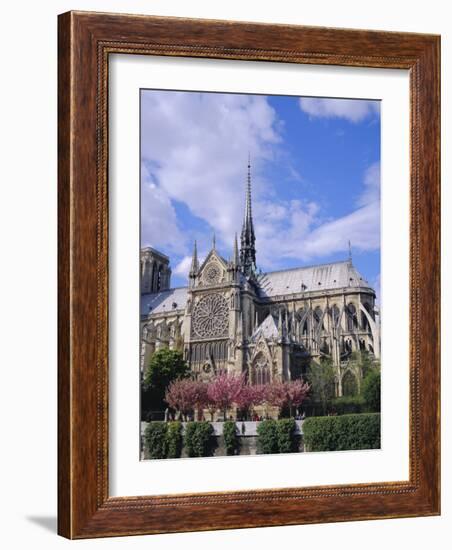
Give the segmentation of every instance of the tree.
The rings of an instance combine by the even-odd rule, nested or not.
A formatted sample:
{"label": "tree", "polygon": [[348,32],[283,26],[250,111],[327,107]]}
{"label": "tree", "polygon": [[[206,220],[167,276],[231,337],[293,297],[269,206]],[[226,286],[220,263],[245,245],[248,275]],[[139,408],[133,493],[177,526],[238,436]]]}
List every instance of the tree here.
{"label": "tree", "polygon": [[372,370],[370,370],[364,379],[362,385],[362,394],[368,410],[372,412],[380,412],[381,404],[381,380],[380,371],[377,367]]}
{"label": "tree", "polygon": [[311,362],[307,376],[311,388],[311,392],[313,399],[322,405],[323,414],[326,415],[328,404],[334,395],[334,391],[335,375],[333,367],[332,360],[328,358],[322,358],[319,363]]}
{"label": "tree", "polygon": [[202,382],[189,379],[179,379],[171,382],[168,387],[165,394],[165,400],[169,406],[179,411],[183,416],[186,421],[187,419],[187,415],[195,410],[201,411],[207,399],[207,386]]}
{"label": "tree", "polygon": [[295,381],[281,382],[275,382],[268,385],[266,399],[269,404],[278,407],[280,411],[286,407],[288,408],[290,417],[292,417],[293,409],[294,407],[298,407],[304,400],[309,392],[310,386],[301,380],[293,380]]}
{"label": "tree", "polygon": [[308,395],[310,389],[310,385],[306,383],[301,380],[293,380],[295,381],[286,382],[285,386],[286,388],[286,405],[288,406],[289,410],[290,417],[292,417],[293,408],[299,407]]}
{"label": "tree", "polygon": [[226,420],[227,410],[236,402],[245,383],[244,376],[236,376],[225,372],[218,375],[208,384],[207,395],[210,402],[223,412],[224,420]]}
{"label": "tree", "polygon": [[241,389],[237,397],[235,402],[239,410],[244,414],[245,418],[249,417],[252,407],[258,405],[262,404],[265,398],[265,386],[261,385],[254,385],[244,384]]}
{"label": "tree", "polygon": [[143,387],[150,395],[150,402],[154,410],[164,410],[166,406],[164,401],[166,389],[173,380],[185,378],[189,375],[189,368],[180,351],[163,348],[154,353],[144,374],[143,381]]}

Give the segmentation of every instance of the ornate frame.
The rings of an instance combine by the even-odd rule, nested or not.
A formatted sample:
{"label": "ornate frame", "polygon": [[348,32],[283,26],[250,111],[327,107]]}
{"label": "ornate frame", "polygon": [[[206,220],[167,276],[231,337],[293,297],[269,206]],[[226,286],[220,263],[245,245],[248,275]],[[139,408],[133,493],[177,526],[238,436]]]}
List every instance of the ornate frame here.
{"label": "ornate frame", "polygon": [[[440,513],[440,423],[439,419],[440,369],[440,220],[440,37],[431,35],[323,28],[81,12],[69,12],[59,16],[58,177],[59,240],[58,247],[58,289],[59,295],[58,344],[58,454],[58,532],[65,537],[77,538],[250,527],[400,517],[436,515]],[[108,187],[107,158],[108,134],[107,117],[108,61],[110,53],[201,57],[384,68],[401,68],[410,70],[411,143],[410,320],[410,481],[367,484],[139,497],[108,497]]]}

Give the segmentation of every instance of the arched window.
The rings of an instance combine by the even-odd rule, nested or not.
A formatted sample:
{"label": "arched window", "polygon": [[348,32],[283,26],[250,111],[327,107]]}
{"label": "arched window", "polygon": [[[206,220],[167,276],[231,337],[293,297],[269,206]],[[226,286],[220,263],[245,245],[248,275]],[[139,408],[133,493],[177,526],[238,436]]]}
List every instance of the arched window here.
{"label": "arched window", "polygon": [[159,291],[162,289],[163,283],[163,267],[164,266],[160,265],[158,270],[157,277],[157,286],[156,290]]}
{"label": "arched window", "polygon": [[358,386],[357,382],[356,377],[350,370],[347,370],[342,379],[342,392],[343,396],[352,396],[357,395],[358,391]]}
{"label": "arched window", "polygon": [[322,309],[318,306],[314,309],[313,315],[314,325],[317,330],[321,324],[320,330],[324,330],[323,323],[323,313]]}
{"label": "arched window", "polygon": [[322,343],[320,347],[321,354],[322,353],[328,355],[329,353],[329,346],[326,338],[325,338]]}
{"label": "arched window", "polygon": [[331,315],[333,323],[333,326],[336,327],[338,326],[340,315],[340,311],[337,305],[335,304],[334,304],[331,309]]}
{"label": "arched window", "polygon": [[308,316],[306,316],[306,309],[303,308],[298,310],[297,314],[297,318],[300,323],[302,323],[299,328],[300,336],[301,337],[306,337],[308,334]]}
{"label": "arched window", "polygon": [[355,307],[353,304],[349,304],[347,308],[347,328],[349,332],[351,332],[358,329],[358,321],[357,312]]}
{"label": "arched window", "polygon": [[256,357],[253,362],[253,384],[256,385],[266,384],[270,382],[270,369],[268,361],[264,354],[260,353]]}

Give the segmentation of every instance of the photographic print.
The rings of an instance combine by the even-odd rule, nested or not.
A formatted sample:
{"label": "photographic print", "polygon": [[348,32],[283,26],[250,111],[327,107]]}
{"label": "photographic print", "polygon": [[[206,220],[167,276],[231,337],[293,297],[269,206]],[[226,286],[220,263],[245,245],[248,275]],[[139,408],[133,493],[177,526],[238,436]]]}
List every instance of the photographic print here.
{"label": "photographic print", "polygon": [[140,95],[141,222],[140,253],[140,330],[141,460],[380,449],[380,102],[375,100],[242,94],[142,89]]}

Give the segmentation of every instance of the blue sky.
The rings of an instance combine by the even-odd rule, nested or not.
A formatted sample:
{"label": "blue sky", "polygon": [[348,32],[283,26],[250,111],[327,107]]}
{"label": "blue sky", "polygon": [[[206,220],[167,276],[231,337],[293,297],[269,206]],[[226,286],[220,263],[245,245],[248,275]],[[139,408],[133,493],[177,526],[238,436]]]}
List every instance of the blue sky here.
{"label": "blue sky", "polygon": [[345,259],[348,255],[348,240],[351,242],[354,263],[366,279],[379,291],[380,258],[380,104],[376,101],[319,98],[141,90],[141,244],[153,246],[171,257],[172,286],[185,286],[194,239],[202,257],[210,250],[214,231],[219,252],[228,259],[231,255],[234,233],[240,234],[243,213],[248,151],[251,157],[253,201],[258,268],[268,271]]}

